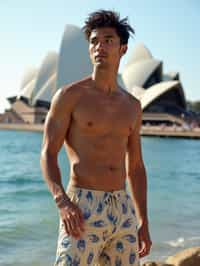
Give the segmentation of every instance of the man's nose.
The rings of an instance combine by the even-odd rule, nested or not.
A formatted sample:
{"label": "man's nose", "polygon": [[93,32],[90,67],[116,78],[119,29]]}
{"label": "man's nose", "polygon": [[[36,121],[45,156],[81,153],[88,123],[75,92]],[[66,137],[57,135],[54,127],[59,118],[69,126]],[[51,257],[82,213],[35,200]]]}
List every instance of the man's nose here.
{"label": "man's nose", "polygon": [[104,43],[102,42],[98,42],[97,46],[96,44],[96,49],[97,51],[105,49],[104,48]]}

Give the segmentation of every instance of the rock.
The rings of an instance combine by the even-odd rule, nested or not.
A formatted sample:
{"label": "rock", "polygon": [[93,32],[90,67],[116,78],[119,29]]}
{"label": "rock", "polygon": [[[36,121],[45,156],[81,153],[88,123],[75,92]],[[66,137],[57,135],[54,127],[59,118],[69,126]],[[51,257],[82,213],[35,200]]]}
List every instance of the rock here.
{"label": "rock", "polygon": [[150,262],[146,262],[141,266],[174,266],[174,265],[163,262],[162,262],[148,261]]}
{"label": "rock", "polygon": [[171,264],[175,266],[200,266],[200,247],[191,247],[193,248],[186,249],[180,252],[179,252],[173,256],[170,256],[166,261],[166,263]]}

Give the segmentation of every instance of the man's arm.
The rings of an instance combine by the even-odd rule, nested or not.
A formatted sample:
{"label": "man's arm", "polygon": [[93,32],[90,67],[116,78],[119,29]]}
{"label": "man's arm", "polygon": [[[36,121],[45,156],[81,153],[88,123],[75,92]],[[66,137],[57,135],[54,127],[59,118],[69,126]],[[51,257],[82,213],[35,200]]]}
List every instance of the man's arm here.
{"label": "man's arm", "polygon": [[[151,244],[150,235],[149,236],[148,225],[147,200],[147,180],[145,168],[143,161],[141,148],[140,131],[141,124],[142,120],[142,111],[140,102],[136,100],[135,104],[135,108],[136,118],[133,131],[129,137],[128,142],[127,156],[128,162],[128,179],[130,187],[131,192],[135,202],[140,221],[140,228],[138,232],[139,238],[140,252],[140,257],[146,256],[149,252]],[[143,246],[142,241],[144,244]]]}
{"label": "man's arm", "polygon": [[69,126],[70,122],[71,111],[72,105],[71,107],[70,101],[67,101],[66,92],[63,88],[63,90],[59,89],[54,96],[51,102],[51,106],[45,120],[43,138],[40,161],[42,171],[44,178],[47,183],[48,187],[54,198],[65,193],[64,189],[62,185],[60,170],[58,166],[58,154],[63,144],[67,130]]}
{"label": "man's arm", "polygon": [[146,173],[142,157],[141,145],[140,136],[140,131],[142,116],[142,112],[140,103],[136,100],[136,120],[134,125],[134,129],[128,139],[127,160],[128,158],[128,179],[130,186],[131,191],[134,198],[134,199],[141,223],[148,223],[147,206],[147,180]]}
{"label": "man's arm", "polygon": [[76,238],[80,237],[82,231],[84,231],[83,225],[84,221],[82,213],[78,206],[71,202],[64,190],[62,183],[61,177],[60,170],[58,166],[58,154],[63,144],[68,129],[70,125],[71,117],[74,106],[77,100],[77,94],[74,87],[59,89],[54,96],[51,103],[51,107],[48,113],[45,121],[44,130],[43,141],[40,160],[42,172],[45,180],[56,202],[59,209],[60,215],[65,228],[66,233]]}

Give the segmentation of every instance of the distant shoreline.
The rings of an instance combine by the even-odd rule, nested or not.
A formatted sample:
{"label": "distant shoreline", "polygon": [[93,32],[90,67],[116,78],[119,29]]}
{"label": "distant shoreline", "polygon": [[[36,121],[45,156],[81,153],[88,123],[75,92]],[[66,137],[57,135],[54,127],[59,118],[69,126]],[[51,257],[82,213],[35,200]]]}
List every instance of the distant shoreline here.
{"label": "distant shoreline", "polygon": [[[161,137],[170,137],[183,138],[187,138],[200,139],[200,128],[190,129],[183,129],[180,127],[170,127],[150,126],[142,126],[141,130],[140,132],[141,136],[149,136],[156,137],[154,136]],[[0,123],[0,130],[13,130],[26,131],[39,132],[43,132],[44,126],[43,124],[32,124],[8,123]]]}
{"label": "distant shoreline", "polygon": [[12,123],[0,123],[0,130],[11,130],[28,131],[39,132],[43,132],[43,126],[44,128],[43,124],[28,124]]}
{"label": "distant shoreline", "polygon": [[173,127],[175,126],[142,126],[140,133],[143,136],[149,136],[156,137],[154,136],[161,137],[170,137],[181,138],[185,138],[200,139],[200,127],[191,129],[189,128],[185,129],[185,128],[179,126]]}

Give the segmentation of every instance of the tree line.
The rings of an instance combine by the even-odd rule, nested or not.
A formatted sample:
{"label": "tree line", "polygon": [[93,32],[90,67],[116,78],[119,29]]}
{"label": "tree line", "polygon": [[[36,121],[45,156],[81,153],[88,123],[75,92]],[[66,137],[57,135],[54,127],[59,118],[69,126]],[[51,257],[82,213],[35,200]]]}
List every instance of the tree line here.
{"label": "tree line", "polygon": [[200,101],[191,101],[187,100],[187,106],[188,108],[186,109],[194,111],[195,112],[200,112]]}

